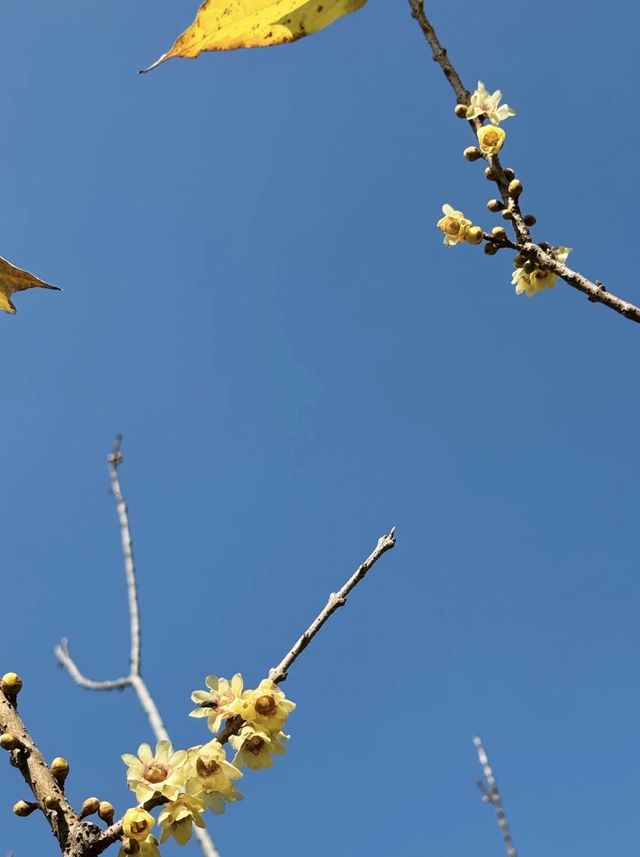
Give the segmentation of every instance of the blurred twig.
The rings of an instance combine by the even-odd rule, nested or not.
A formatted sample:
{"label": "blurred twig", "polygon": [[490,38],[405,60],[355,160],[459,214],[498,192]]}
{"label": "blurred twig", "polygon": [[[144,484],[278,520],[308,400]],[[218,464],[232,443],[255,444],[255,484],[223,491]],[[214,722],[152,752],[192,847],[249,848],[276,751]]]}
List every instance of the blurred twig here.
{"label": "blurred twig", "polygon": [[479,780],[477,784],[481,791],[483,802],[491,804],[494,808],[505,845],[508,857],[517,857],[517,852],[511,835],[499,789],[480,737],[474,737],[473,742],[476,747],[480,764],[483,770],[484,780]]}

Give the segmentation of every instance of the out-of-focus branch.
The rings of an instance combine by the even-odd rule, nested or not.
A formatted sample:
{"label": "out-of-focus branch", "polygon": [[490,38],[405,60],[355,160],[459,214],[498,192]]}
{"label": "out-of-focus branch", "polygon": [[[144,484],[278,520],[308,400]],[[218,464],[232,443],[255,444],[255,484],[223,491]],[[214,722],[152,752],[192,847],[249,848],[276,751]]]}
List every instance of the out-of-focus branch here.
{"label": "out-of-focus branch", "polygon": [[[516,250],[528,260],[537,263],[541,270],[552,271],[570,286],[586,295],[591,303],[601,303],[629,320],[640,323],[640,308],[610,292],[600,281],[592,281],[554,258],[548,251],[548,245],[532,240],[527,219],[521,210],[517,195],[509,193],[509,184],[514,175],[503,168],[497,155],[483,155],[488,164],[487,177],[496,183],[505,207],[505,212],[513,226],[516,236],[516,248],[509,242],[494,242],[489,235],[484,238],[494,245],[493,250],[506,246]],[[452,88],[458,104],[468,104],[470,95],[437,35],[434,27],[425,14],[424,0],[408,0],[411,11],[432,51],[434,61],[439,65]],[[477,142],[476,133],[483,123],[478,119],[471,119],[469,123],[474,133],[475,142]]]}
{"label": "out-of-focus branch", "polygon": [[[394,527],[388,534],[381,537],[374,549],[342,587],[336,593],[332,593],[324,608],[303,634],[299,638],[277,667],[273,668],[270,672],[270,677],[273,681],[282,682],[286,679],[288,669],[294,662],[324,624],[335,611],[346,603],[347,596],[366,575],[377,561],[388,551],[394,547],[396,542]],[[216,736],[216,740],[222,744],[226,743],[230,737],[238,732],[245,721],[240,716],[234,716],[228,720],[220,733]],[[121,835],[122,829],[121,822],[117,822],[100,835],[99,842],[104,844],[97,853],[99,853]]]}
{"label": "out-of-focus branch", "polygon": [[[171,740],[158,708],[141,674],[141,638],[136,571],[133,552],[133,545],[127,507],[122,490],[118,470],[123,460],[121,449],[122,437],[117,434],[107,460],[112,491],[116,504],[121,534],[121,540],[127,588],[130,625],[130,672],[128,676],[112,680],[96,681],[85,677],[71,657],[67,641],[63,639],[54,651],[61,665],[65,667],[75,682],[88,690],[111,690],[131,687],[135,692],[157,740]],[[194,833],[205,857],[220,857],[207,830],[196,827]],[[123,831],[120,824],[117,834],[109,839],[102,837],[93,846],[92,853],[97,855],[120,837]]]}
{"label": "out-of-focus branch", "polygon": [[494,808],[502,835],[508,857],[517,857],[517,852],[511,835],[499,789],[480,737],[474,737],[473,742],[476,747],[480,764],[482,768],[485,781],[479,780],[477,784],[481,791],[483,802],[491,804]]}

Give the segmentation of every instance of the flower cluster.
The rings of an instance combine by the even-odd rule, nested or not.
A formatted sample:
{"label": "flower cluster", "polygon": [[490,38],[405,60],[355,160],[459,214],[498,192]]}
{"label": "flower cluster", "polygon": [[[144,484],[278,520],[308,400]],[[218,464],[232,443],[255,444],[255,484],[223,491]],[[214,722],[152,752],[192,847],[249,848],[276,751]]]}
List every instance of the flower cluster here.
{"label": "flower cluster", "polygon": [[[515,287],[516,294],[525,294],[530,297],[546,288],[553,288],[557,280],[557,274],[549,270],[537,268],[533,262],[526,262],[521,266],[516,264],[512,277],[512,283]],[[565,263],[572,248],[561,246],[549,249],[549,253],[557,262]]]}
{"label": "flower cluster", "polygon": [[[284,754],[287,735],[282,731],[289,714],[296,707],[270,678],[261,681],[257,688],[244,690],[242,676],[236,673],[230,681],[210,675],[205,680],[208,689],[194,691],[191,699],[199,705],[190,716],[207,718],[207,724],[212,733],[217,733],[226,719],[240,717],[238,733],[228,739],[237,752],[232,762],[227,761],[224,746],[215,737],[206,744],[175,752],[168,740],[159,741],[154,753],[148,743],[139,746],[138,755],[124,754],[122,758],[127,767],[127,783],[141,806],[128,809],[123,818],[123,833],[126,841],[119,855],[135,853],[148,857],[159,857],[158,845],[172,836],[181,845],[189,841],[194,826],[205,828],[203,816],[206,810],[219,814],[225,811],[225,804],[242,800],[242,795],[236,786],[236,781],[243,776],[240,767],[247,767],[253,770],[271,767],[274,754]],[[150,832],[156,822],[148,811],[147,802],[162,806],[157,822],[161,829],[158,841]]]}

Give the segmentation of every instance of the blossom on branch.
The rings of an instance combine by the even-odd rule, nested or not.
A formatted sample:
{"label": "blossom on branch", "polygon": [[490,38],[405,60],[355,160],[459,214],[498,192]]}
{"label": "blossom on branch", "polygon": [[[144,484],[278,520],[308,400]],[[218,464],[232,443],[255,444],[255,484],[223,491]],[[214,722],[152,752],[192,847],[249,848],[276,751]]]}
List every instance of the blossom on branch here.
{"label": "blossom on branch", "polygon": [[236,673],[229,682],[224,678],[219,678],[214,675],[207,676],[205,682],[209,690],[195,690],[191,696],[192,701],[198,704],[198,708],[190,712],[191,717],[207,717],[209,730],[214,733],[219,730],[223,720],[231,716],[229,707],[234,700],[243,693],[243,680],[241,674]]}
{"label": "blossom on branch", "polygon": [[284,694],[271,679],[263,679],[255,690],[248,690],[234,700],[228,709],[253,725],[259,730],[270,732],[277,732],[282,729],[288,717],[289,713],[295,709],[295,703],[287,699]]}
{"label": "blossom on branch", "polygon": [[494,155],[498,153],[503,146],[506,136],[505,132],[501,127],[490,125],[486,125],[479,128],[477,132],[477,136],[480,149],[484,155]]}
{"label": "blossom on branch", "polygon": [[240,770],[227,761],[224,749],[218,741],[213,740],[206,745],[191,748],[187,751],[190,770],[190,775],[186,787],[188,794],[199,797],[203,802],[206,808],[217,814],[224,812],[225,802],[233,802],[242,800],[242,795],[235,787],[234,780],[244,776]]}
{"label": "blossom on branch", "polygon": [[253,770],[271,767],[273,763],[272,754],[282,754],[286,753],[285,741],[290,737],[281,732],[270,735],[266,732],[260,731],[249,725],[245,725],[238,734],[230,737],[229,741],[237,751],[233,761],[237,767],[245,766]]}
{"label": "blossom on branch", "polygon": [[194,822],[199,828],[204,828],[205,824],[201,816],[204,811],[204,804],[199,797],[181,793],[177,799],[165,805],[159,815],[158,822],[162,829],[160,844],[172,835],[180,845],[184,845],[190,839]]}
{"label": "blossom on branch", "polygon": [[442,209],[444,216],[437,223],[437,227],[444,233],[444,244],[447,246],[453,246],[461,242],[466,240],[467,233],[472,224],[470,220],[464,217],[463,212],[455,210],[448,204],[443,204]]}
{"label": "blossom on branch", "polygon": [[466,111],[466,118],[470,120],[480,118],[487,118],[493,125],[497,125],[508,117],[516,115],[516,112],[506,104],[499,106],[499,103],[502,97],[502,93],[499,89],[490,95],[482,81],[478,81],[477,89],[471,94],[470,101]]}
{"label": "blossom on branch", "polygon": [[122,821],[123,831],[126,837],[142,842],[146,840],[155,822],[150,813],[139,807],[131,808],[126,811]]}
{"label": "blossom on branch", "polygon": [[137,757],[131,754],[123,754],[121,758],[128,767],[127,772],[127,786],[135,793],[137,801],[144,803],[156,794],[160,794],[171,800],[175,799],[186,779],[185,763],[187,759],[187,753],[183,749],[174,753],[170,741],[164,740],[157,743],[155,756],[148,743],[140,744]]}
{"label": "blossom on branch", "polygon": [[[546,288],[554,288],[559,275],[551,271],[535,267],[531,262],[524,265],[516,268],[512,276],[512,283],[515,287],[516,294],[525,294],[530,297]],[[562,246],[551,248],[550,253],[558,262],[565,263],[572,248]]]}

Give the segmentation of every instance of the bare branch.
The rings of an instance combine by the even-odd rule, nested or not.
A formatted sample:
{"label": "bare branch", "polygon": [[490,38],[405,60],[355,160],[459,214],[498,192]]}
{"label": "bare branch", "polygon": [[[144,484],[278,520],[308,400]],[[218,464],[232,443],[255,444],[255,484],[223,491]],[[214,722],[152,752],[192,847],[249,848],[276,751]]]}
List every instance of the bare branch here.
{"label": "bare branch", "polygon": [[[528,259],[536,262],[542,270],[552,271],[570,286],[586,295],[591,303],[600,303],[631,321],[640,323],[640,308],[608,291],[601,282],[591,280],[558,261],[548,252],[548,245],[533,242],[517,197],[509,193],[509,183],[512,178],[502,166],[497,155],[482,155],[489,165],[489,176],[497,185],[509,219],[513,226],[516,236],[516,248],[509,242],[494,242],[488,234],[483,237],[494,245],[493,249],[507,246],[516,249]],[[458,104],[468,104],[470,95],[449,58],[424,10],[424,0],[408,0],[412,14],[418,23],[432,51],[434,61],[439,65],[452,88]],[[468,121],[474,133],[474,142],[477,142],[476,132],[482,123],[479,119]]]}
{"label": "bare branch", "polygon": [[482,793],[483,802],[493,804],[506,849],[507,857],[517,857],[517,852],[511,836],[499,789],[480,737],[474,737],[473,742],[476,747],[480,764],[481,764],[486,782],[478,781],[478,785]]}

